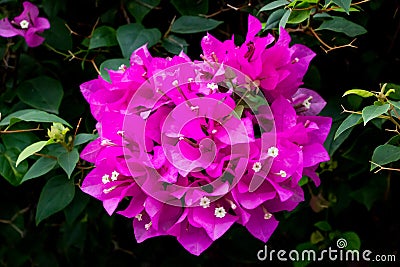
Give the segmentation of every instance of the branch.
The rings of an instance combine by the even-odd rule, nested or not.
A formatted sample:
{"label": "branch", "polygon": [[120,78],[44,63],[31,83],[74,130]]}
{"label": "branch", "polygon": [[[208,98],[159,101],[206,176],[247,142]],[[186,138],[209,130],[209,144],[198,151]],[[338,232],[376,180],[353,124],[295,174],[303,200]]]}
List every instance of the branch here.
{"label": "branch", "polygon": [[353,43],[357,40],[356,38],[354,39],[348,44],[337,46],[333,46],[333,47],[324,42],[315,31],[315,30],[310,27],[309,29],[312,35],[322,44],[321,49],[323,49],[325,53],[327,53],[333,50],[334,50],[347,47],[358,48],[358,47],[353,45]]}
{"label": "branch", "polygon": [[374,162],[370,161],[368,161],[372,164],[373,164],[379,168],[379,169],[374,172],[375,173],[377,173],[383,170],[394,171],[400,172],[400,169],[394,168],[392,168],[384,167]]}

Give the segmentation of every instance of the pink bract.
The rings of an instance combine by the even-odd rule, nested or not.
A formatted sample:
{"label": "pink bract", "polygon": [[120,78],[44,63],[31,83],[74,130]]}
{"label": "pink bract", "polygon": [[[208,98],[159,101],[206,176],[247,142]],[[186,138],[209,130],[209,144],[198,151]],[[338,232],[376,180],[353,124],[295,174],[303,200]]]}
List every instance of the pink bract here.
{"label": "pink bract", "polygon": [[[232,40],[221,42],[209,34],[202,41],[204,61],[192,61],[184,53],[170,58],[159,58],[151,56],[145,45],[139,48],[131,56],[129,66],[121,66],[119,70],[109,70],[111,83],[100,77],[81,85],[82,94],[90,105],[93,116],[97,121],[98,139],[90,143],[81,153],[82,158],[93,163],[95,167],[85,178],[81,187],[83,191],[102,201],[105,209],[110,214],[117,213],[132,219],[136,240],[140,242],[152,237],[163,235],[175,236],[185,249],[198,256],[235,224],[241,224],[255,237],[266,243],[277,227],[276,212],[293,210],[304,198],[299,182],[304,175],[310,177],[317,186],[320,182],[316,170],[320,162],[329,160],[329,156],[323,145],[331,126],[331,118],[317,116],[326,103],[319,95],[311,90],[299,87],[314,53],[305,46],[295,45],[289,47],[290,38],[283,28],[276,43],[271,35],[258,37],[262,25],[256,18],[249,16],[249,27],[245,43],[236,48]],[[125,209],[119,209],[120,202],[124,203]]]}
{"label": "pink bract", "polygon": [[7,37],[11,37],[19,35],[23,37],[29,47],[34,47],[38,46],[44,42],[45,38],[39,35],[39,34],[46,30],[50,28],[50,24],[47,19],[39,16],[39,10],[36,6],[29,2],[24,2],[23,5],[24,8],[22,13],[16,17],[10,22],[8,18],[0,19],[0,36]]}

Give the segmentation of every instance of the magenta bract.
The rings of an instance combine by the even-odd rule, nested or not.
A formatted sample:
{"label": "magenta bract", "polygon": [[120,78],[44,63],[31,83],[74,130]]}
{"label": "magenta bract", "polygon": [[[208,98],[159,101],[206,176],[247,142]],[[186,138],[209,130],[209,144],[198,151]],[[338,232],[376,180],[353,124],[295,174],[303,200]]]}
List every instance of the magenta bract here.
{"label": "magenta bract", "polygon": [[36,6],[29,2],[24,2],[23,5],[24,8],[22,13],[16,17],[10,22],[8,18],[0,19],[0,36],[7,37],[11,37],[19,35],[23,37],[29,47],[34,47],[38,46],[44,42],[44,38],[38,34],[42,33],[45,30],[50,28],[50,22],[45,18],[39,17],[39,11]]}
{"label": "magenta bract", "polygon": [[[276,212],[293,210],[303,199],[303,191],[299,184],[300,179],[305,175],[312,179],[317,186],[320,182],[316,170],[320,162],[329,160],[329,156],[323,145],[331,126],[331,118],[317,116],[325,104],[322,98],[312,90],[301,88],[303,77],[314,54],[311,50],[301,45],[289,46],[290,38],[283,28],[275,45],[273,36],[261,37],[257,36],[262,24],[255,18],[249,15],[249,27],[245,43],[236,48],[232,40],[221,42],[209,34],[202,39],[203,61],[192,61],[184,54],[170,58],[153,58],[145,46],[138,48],[131,56],[129,66],[122,66],[117,70],[109,70],[111,82],[107,82],[101,77],[81,85],[82,94],[90,105],[93,116],[97,121],[98,139],[90,143],[81,154],[82,158],[93,163],[95,167],[84,180],[81,187],[83,191],[102,201],[105,209],[110,215],[115,212],[132,219],[136,239],[140,243],[148,238],[163,235],[175,236],[182,246],[192,254],[199,255],[226,232],[235,223],[241,224],[255,237],[266,242],[277,227]],[[126,202],[122,211],[119,207],[121,202]]]}

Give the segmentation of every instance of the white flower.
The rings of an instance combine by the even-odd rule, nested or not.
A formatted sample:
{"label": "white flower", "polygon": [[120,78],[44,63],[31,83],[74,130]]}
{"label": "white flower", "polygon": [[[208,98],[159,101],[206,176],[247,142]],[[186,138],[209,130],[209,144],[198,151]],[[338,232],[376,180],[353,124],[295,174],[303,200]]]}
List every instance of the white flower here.
{"label": "white flower", "polygon": [[173,86],[176,87],[180,84],[179,83],[178,80],[174,80],[172,83]]}
{"label": "white flower", "polygon": [[138,221],[142,221],[142,214],[140,213],[135,216],[135,217]]}
{"label": "white flower", "polygon": [[264,217],[265,220],[267,220],[271,218],[272,216],[272,214],[268,212],[265,212]]}
{"label": "white flower", "polygon": [[218,85],[215,83],[207,83],[207,88],[213,91],[217,90],[218,89]]}
{"label": "white flower", "polygon": [[103,175],[102,180],[103,184],[109,183],[110,182],[110,178],[109,180],[110,176],[108,174],[104,174],[106,175]]}
{"label": "white flower", "polygon": [[114,190],[117,186],[112,186],[111,188],[105,189],[103,191],[104,194],[107,194]]}
{"label": "white flower", "polygon": [[108,139],[103,139],[101,142],[101,146],[115,146],[117,145],[110,140]]}
{"label": "white flower", "polygon": [[202,206],[204,208],[208,208],[210,205],[210,199],[207,197],[205,196],[201,198],[200,201],[200,206]]}
{"label": "white flower", "polygon": [[112,173],[111,179],[112,181],[116,181],[119,175],[119,172],[118,172],[114,170]]}
{"label": "white flower", "polygon": [[27,29],[29,26],[29,22],[26,20],[22,20],[20,23],[20,27],[23,29]]}
{"label": "white flower", "polygon": [[307,109],[310,109],[311,105],[311,102],[310,101],[314,98],[311,96],[309,97],[303,101],[302,105]]}
{"label": "white flower", "polygon": [[218,207],[214,209],[216,210],[215,211],[214,213],[217,218],[221,218],[225,217],[226,213],[225,209],[222,207]]}
{"label": "white flower", "polygon": [[279,153],[279,149],[277,147],[273,146],[269,148],[267,154],[269,157],[273,157],[273,158],[277,157]]}
{"label": "white flower", "polygon": [[286,178],[287,177],[287,173],[283,170],[279,170],[281,171],[277,174],[283,178]]}
{"label": "white flower", "polygon": [[117,135],[122,136],[124,136],[125,131],[121,130],[119,130],[118,132],[117,130]]}
{"label": "white flower", "polygon": [[148,229],[152,226],[152,222],[151,221],[147,224],[145,224],[145,229],[148,230],[150,230]]}
{"label": "white flower", "polygon": [[260,162],[255,162],[253,165],[252,169],[257,173],[258,172],[262,169],[262,166]]}

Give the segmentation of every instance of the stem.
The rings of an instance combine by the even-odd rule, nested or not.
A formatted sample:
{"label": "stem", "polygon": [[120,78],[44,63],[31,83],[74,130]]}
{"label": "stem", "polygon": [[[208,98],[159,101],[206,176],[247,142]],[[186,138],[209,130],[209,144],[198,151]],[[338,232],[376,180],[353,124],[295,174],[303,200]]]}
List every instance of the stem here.
{"label": "stem", "polygon": [[47,43],[45,41],[44,45],[48,48],[54,52],[67,58],[69,57],[69,55],[64,53],[60,51],[59,51]]}

